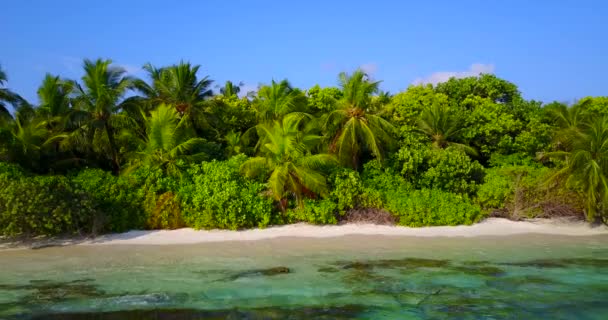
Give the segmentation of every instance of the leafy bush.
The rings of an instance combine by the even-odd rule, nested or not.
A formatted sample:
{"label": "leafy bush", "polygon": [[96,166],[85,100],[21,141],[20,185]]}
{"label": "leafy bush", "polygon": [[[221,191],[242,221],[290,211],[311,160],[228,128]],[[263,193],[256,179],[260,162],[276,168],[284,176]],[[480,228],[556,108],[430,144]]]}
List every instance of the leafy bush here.
{"label": "leafy bush", "polygon": [[479,206],[472,204],[467,195],[459,195],[436,189],[413,190],[411,184],[390,169],[382,169],[376,161],[371,161],[364,166],[363,180],[366,187],[377,191],[380,195],[380,202],[383,203],[383,208],[389,211],[399,219],[398,224],[415,227],[437,225],[471,224],[483,218]]}
{"label": "leafy bush", "polygon": [[455,194],[435,189],[424,189],[420,190],[416,190],[406,193],[401,193],[397,191],[391,192],[387,192],[386,203],[386,208],[399,218],[398,224],[401,225],[414,227],[448,225],[471,224],[476,222],[483,218],[480,207],[474,204],[465,196]]}
{"label": "leafy bush", "polygon": [[554,180],[550,178],[553,174],[551,169],[534,164],[522,165],[507,165],[515,158],[509,157],[507,160],[503,159],[504,166],[488,169],[486,177],[477,194],[476,202],[484,209],[489,211],[498,210],[503,210],[511,217],[517,219],[524,217],[534,217],[558,215],[567,215],[578,214],[581,205],[579,197],[574,193],[567,190],[564,186],[565,181]]}
{"label": "leafy bush", "polygon": [[450,192],[472,195],[476,192],[478,185],[482,180],[484,170],[483,166],[476,161],[472,161],[471,158],[462,151],[454,148],[440,149],[432,148],[429,146],[418,143],[412,146],[401,148],[397,155],[397,159],[401,164],[401,172],[407,180],[414,184],[418,188],[439,189]]}
{"label": "leafy bush", "polygon": [[240,155],[225,161],[204,162],[199,165],[193,165],[188,171],[193,183],[182,186],[178,193],[183,209],[183,218],[187,225],[199,229],[219,228],[224,229],[235,229],[267,226],[272,221],[272,200],[260,194],[266,189],[263,184],[242,177],[239,172],[240,165],[246,160],[246,156]]}
{"label": "leafy bush", "polygon": [[477,193],[477,202],[483,209],[504,209],[507,201],[514,194],[514,187],[512,179],[505,174],[501,174],[502,170],[498,168],[487,169],[484,182],[480,187]]}
{"label": "leafy bush", "polygon": [[[174,229],[184,226],[181,210],[181,204],[175,193],[181,187],[182,183],[188,183],[191,179],[186,175],[181,173],[181,178],[177,178],[171,175],[165,174],[161,168],[142,167],[126,177],[136,192],[138,197],[142,202],[142,218],[147,229]],[[185,166],[180,163],[179,166]]]}
{"label": "leafy bush", "polygon": [[417,183],[421,188],[438,189],[455,193],[472,195],[476,192],[478,184],[482,181],[484,169],[477,161],[472,161],[463,151],[456,149],[449,148],[447,149],[434,149],[430,150],[426,163],[427,169],[421,176]]}
{"label": "leafy bush", "polygon": [[365,188],[381,192],[385,192],[388,190],[393,190],[406,191],[412,188],[411,184],[393,170],[394,169],[382,167],[376,159],[365,164],[361,177]]}
{"label": "leafy bush", "polygon": [[181,214],[181,207],[179,202],[173,192],[166,192],[160,195],[159,195],[154,207],[148,216],[146,224],[149,229],[176,229],[185,226]]}
{"label": "leafy bush", "polygon": [[338,209],[338,205],[334,202],[328,199],[319,200],[317,201],[306,199],[304,202],[304,207],[293,210],[289,213],[296,221],[301,221],[316,224],[336,224],[338,221],[336,217],[336,212]]}
{"label": "leafy bush", "polygon": [[10,178],[16,178],[24,176],[24,174],[23,169],[19,166],[17,165],[4,162],[0,162],[0,176],[4,176]]}
{"label": "leafy bush", "polygon": [[120,232],[132,229],[140,229],[144,228],[147,217],[143,206],[144,198],[134,184],[130,182],[127,177],[118,177],[114,176],[108,172],[98,169],[85,169],[72,178],[73,182],[81,186],[82,190],[88,193],[95,202],[97,211],[101,212],[104,217],[104,231]]}
{"label": "leafy bush", "polygon": [[82,232],[96,232],[98,224],[94,201],[84,190],[73,184],[65,176],[40,176],[15,178],[5,174],[0,174],[0,234],[11,236],[23,235],[28,236],[67,234]]}
{"label": "leafy bush", "polygon": [[331,190],[329,200],[333,201],[337,205],[337,209],[340,215],[343,215],[347,210],[355,208],[378,208],[382,206],[381,197],[378,191],[365,187],[358,172],[350,169],[342,168],[333,172],[329,178]]}

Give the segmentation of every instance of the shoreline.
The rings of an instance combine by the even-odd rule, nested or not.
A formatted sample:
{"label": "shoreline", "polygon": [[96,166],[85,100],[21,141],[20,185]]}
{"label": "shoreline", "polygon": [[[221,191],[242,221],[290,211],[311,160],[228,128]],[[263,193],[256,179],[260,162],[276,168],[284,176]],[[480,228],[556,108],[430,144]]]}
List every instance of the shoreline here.
{"label": "shoreline", "polygon": [[489,218],[481,222],[473,225],[422,227],[416,228],[408,227],[365,224],[325,225],[311,225],[303,223],[271,227],[264,229],[251,229],[238,231],[226,230],[196,230],[189,228],[173,230],[136,230],[115,234],[107,234],[92,238],[35,239],[28,241],[17,241],[5,240],[0,242],[0,250],[25,249],[39,249],[48,247],[78,245],[86,246],[109,245],[172,245],[240,241],[251,241],[271,239],[285,237],[310,238],[328,238],[355,235],[411,237],[461,237],[508,236],[531,234],[571,236],[585,236],[608,235],[608,226],[591,226],[587,223],[582,221],[570,221],[558,219],[538,219],[523,221],[514,221],[502,218]]}

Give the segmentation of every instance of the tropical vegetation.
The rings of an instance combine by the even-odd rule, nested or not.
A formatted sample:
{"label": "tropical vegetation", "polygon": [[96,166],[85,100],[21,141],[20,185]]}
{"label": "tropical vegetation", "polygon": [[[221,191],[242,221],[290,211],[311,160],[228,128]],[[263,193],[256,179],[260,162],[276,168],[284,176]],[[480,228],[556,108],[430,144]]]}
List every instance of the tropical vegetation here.
{"label": "tropical vegetation", "polygon": [[361,70],[339,74],[335,87],[296,88],[287,80],[272,81],[246,93],[242,83],[229,81],[219,87],[198,66],[184,61],[168,66],[144,65],[145,78],[133,77],[107,59],[84,60],[81,79],[70,79],[47,73],[37,91],[38,101],[27,101],[10,89],[8,72],[0,67],[0,236],[31,236],[183,227],[239,229],[297,222],[333,224],[363,216],[407,226],[471,224],[491,215],[514,219],[562,216],[582,217],[591,223],[608,223],[608,97],[587,97],[571,104],[557,102],[545,103],[524,99],[515,84],[488,73],[434,84],[413,85],[395,95],[380,90],[381,83]]}

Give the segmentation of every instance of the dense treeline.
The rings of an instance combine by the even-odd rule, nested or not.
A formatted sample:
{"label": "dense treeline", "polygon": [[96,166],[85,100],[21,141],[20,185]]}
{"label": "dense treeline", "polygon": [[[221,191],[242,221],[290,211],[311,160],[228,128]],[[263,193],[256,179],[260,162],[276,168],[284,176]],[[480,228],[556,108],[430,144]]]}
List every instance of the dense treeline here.
{"label": "dense treeline", "polygon": [[211,79],[198,77],[199,66],[183,63],[159,68],[146,64],[146,79],[133,78],[107,60],[84,61],[84,75],[78,81],[47,74],[38,90],[39,103],[35,106],[7,88],[7,74],[0,69],[0,235],[28,235],[122,231],[137,228],[248,228],[302,221],[323,224],[364,216],[368,218],[380,217],[410,226],[471,224],[491,214],[515,218],[579,214],[591,222],[607,221],[608,187],[608,97],[587,97],[571,105],[524,100],[515,84],[487,74],[430,85],[411,86],[405,91],[393,95],[379,90],[379,84],[361,71],[339,74],[338,87],[298,89],[285,80],[260,86],[256,92],[240,93],[240,86],[228,82],[216,93]]}

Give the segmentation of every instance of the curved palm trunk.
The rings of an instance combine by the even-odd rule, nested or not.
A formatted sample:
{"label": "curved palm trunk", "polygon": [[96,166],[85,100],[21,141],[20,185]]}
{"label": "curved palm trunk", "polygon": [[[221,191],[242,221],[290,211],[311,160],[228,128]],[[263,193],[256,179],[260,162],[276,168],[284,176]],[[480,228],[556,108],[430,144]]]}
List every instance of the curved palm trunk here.
{"label": "curved palm trunk", "polygon": [[120,164],[118,160],[118,157],[116,148],[116,144],[110,127],[106,122],[104,125],[109,142],[112,155],[112,162],[113,170],[114,174],[118,175],[120,172]]}

